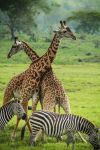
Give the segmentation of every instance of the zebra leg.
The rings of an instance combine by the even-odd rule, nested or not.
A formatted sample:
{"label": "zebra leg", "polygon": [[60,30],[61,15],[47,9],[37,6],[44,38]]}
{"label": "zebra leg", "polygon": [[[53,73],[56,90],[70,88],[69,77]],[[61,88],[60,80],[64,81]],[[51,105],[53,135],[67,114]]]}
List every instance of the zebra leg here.
{"label": "zebra leg", "polygon": [[33,134],[31,134],[30,137],[30,144],[31,146],[35,146],[35,143]]}
{"label": "zebra leg", "polygon": [[45,143],[45,135],[44,131],[42,131],[41,138],[42,143]]}
{"label": "zebra leg", "polygon": [[35,137],[35,142],[36,142],[38,138],[42,135],[44,135],[44,133],[41,128],[37,133]]}
{"label": "zebra leg", "polygon": [[60,136],[59,136],[55,139],[57,139],[57,142],[62,141],[62,137]]}
{"label": "zebra leg", "polygon": [[[41,129],[37,131],[33,131],[33,132],[30,137],[30,144],[31,146],[35,146],[35,144],[37,140],[42,133],[42,129]],[[33,135],[33,133],[34,133],[34,134]]]}
{"label": "zebra leg", "polygon": [[71,142],[72,144],[72,150],[74,150],[75,144],[75,137],[73,132],[69,131],[67,131],[67,141],[66,142],[68,147]]}

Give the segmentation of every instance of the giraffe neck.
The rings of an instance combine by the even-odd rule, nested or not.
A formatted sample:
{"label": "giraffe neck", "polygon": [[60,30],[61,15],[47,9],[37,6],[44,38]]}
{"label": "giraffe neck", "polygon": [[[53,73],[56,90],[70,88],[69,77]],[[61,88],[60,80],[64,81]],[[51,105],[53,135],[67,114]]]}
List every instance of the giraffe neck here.
{"label": "giraffe neck", "polygon": [[39,57],[36,52],[31,49],[25,42],[23,42],[24,44],[24,50],[25,52],[31,60],[32,62],[36,61]]}
{"label": "giraffe neck", "polygon": [[30,67],[31,72],[34,72],[34,68],[36,68],[37,71],[38,69],[39,75],[44,75],[44,73],[48,71],[51,67],[51,63],[52,63],[56,55],[58,47],[60,42],[59,37],[55,34],[53,39],[49,47],[47,52],[41,57],[38,59],[36,59],[38,60],[34,62],[36,63],[32,63]]}
{"label": "giraffe neck", "polygon": [[[59,36],[58,38],[57,34],[55,34],[53,39],[49,47],[47,52],[43,55],[44,56],[40,58],[44,60],[44,66],[48,67],[52,66],[51,65],[51,64],[55,58],[59,45],[60,41]],[[50,66],[48,66],[48,65],[49,65]]]}

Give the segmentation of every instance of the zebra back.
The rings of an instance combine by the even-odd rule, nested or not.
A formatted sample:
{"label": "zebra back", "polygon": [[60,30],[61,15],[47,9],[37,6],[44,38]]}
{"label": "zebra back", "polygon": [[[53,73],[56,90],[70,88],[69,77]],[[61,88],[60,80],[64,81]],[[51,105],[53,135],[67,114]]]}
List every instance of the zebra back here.
{"label": "zebra back", "polygon": [[30,118],[30,122],[32,125],[33,127],[33,121],[35,122],[34,127],[35,125],[35,124],[40,127],[44,128],[44,130],[48,130],[48,134],[50,133],[52,128],[57,128],[59,127],[57,126],[62,126],[58,128],[64,128],[65,129],[66,127],[66,130],[79,131],[87,134],[90,135],[93,130],[96,131],[97,129],[93,123],[92,123],[87,119],[80,116],[75,115],[71,114],[56,114],[52,112],[42,111],[37,111],[33,113]]}

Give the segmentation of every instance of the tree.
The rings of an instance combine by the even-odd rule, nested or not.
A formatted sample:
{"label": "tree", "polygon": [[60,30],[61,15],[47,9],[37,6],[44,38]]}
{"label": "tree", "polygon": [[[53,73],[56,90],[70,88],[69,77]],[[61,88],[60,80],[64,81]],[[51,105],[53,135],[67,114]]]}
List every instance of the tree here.
{"label": "tree", "polygon": [[100,12],[94,11],[88,11],[84,10],[86,11],[81,11],[73,12],[72,16],[68,17],[67,20],[70,21],[75,21],[77,25],[76,28],[76,29],[78,32],[83,31],[84,32],[91,33],[91,34],[99,32],[100,28]]}
{"label": "tree", "polygon": [[5,25],[8,26],[8,27],[10,31],[12,40],[14,38],[14,34],[16,30],[24,30],[28,31],[30,30],[32,25],[36,27],[36,22],[35,24],[34,18],[36,15],[36,14],[40,13],[41,10],[45,12],[48,12],[50,9],[47,2],[44,0],[9,0],[3,1],[5,0],[0,0],[0,9],[1,9],[3,13],[4,14],[0,16],[2,17],[0,20],[1,20],[0,23]]}

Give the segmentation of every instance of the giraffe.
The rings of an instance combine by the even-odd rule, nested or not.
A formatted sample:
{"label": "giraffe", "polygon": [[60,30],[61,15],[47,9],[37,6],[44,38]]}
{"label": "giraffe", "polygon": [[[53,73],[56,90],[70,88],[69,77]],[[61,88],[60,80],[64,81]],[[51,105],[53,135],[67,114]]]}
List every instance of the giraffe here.
{"label": "giraffe", "polygon": [[[30,65],[28,69],[23,72],[23,73],[18,75],[17,78],[19,82],[16,84],[14,83],[12,79],[8,85],[8,89],[7,88],[4,95],[4,103],[8,102],[7,101],[7,94],[10,95],[6,91],[8,91],[9,91],[9,87],[11,87],[13,86],[16,93],[16,89],[18,91],[21,97],[21,102],[23,107],[27,114],[28,101],[33,95],[36,91],[36,90],[39,86],[40,81],[43,76],[48,70],[51,66],[51,64],[55,58],[59,45],[61,39],[64,37],[68,38],[69,37],[75,40],[76,40],[76,38],[69,28],[68,26],[67,28],[65,21],[64,22],[60,21],[61,26],[60,26],[59,30],[53,32],[55,32],[55,33],[52,41],[46,53],[41,57],[37,59],[36,60],[36,61]],[[15,129],[13,133],[14,136],[15,134],[15,132],[18,126],[20,120],[21,119],[17,118],[17,121]],[[31,133],[31,129],[28,121],[26,120],[28,128],[30,128],[29,129]],[[14,46],[20,46],[20,43],[15,44]],[[14,78],[16,78],[15,76]],[[16,82],[16,79],[15,80]]]}
{"label": "giraffe", "polygon": [[[63,108],[66,113],[71,113],[69,101],[68,96],[65,95],[65,91],[62,84],[61,83],[57,78],[53,72],[51,67],[45,74],[41,81],[41,82],[38,95],[39,95],[39,99],[37,98],[36,97],[33,101],[33,108],[32,106],[33,111],[36,110],[36,107],[39,100],[40,100],[42,107],[43,111],[44,110],[52,111],[53,107],[55,108],[56,103],[57,104]],[[36,54],[36,52],[31,49],[28,45],[28,44],[23,41],[19,41],[17,37],[15,37],[15,43],[13,44],[17,43],[21,43],[21,45],[17,48],[16,49],[14,45],[12,45],[12,47],[7,57],[10,58],[15,54],[20,51],[24,50],[24,51],[28,56],[31,60],[33,62],[40,57]],[[45,101],[42,100],[45,99]],[[60,114],[60,109],[59,112]]]}

